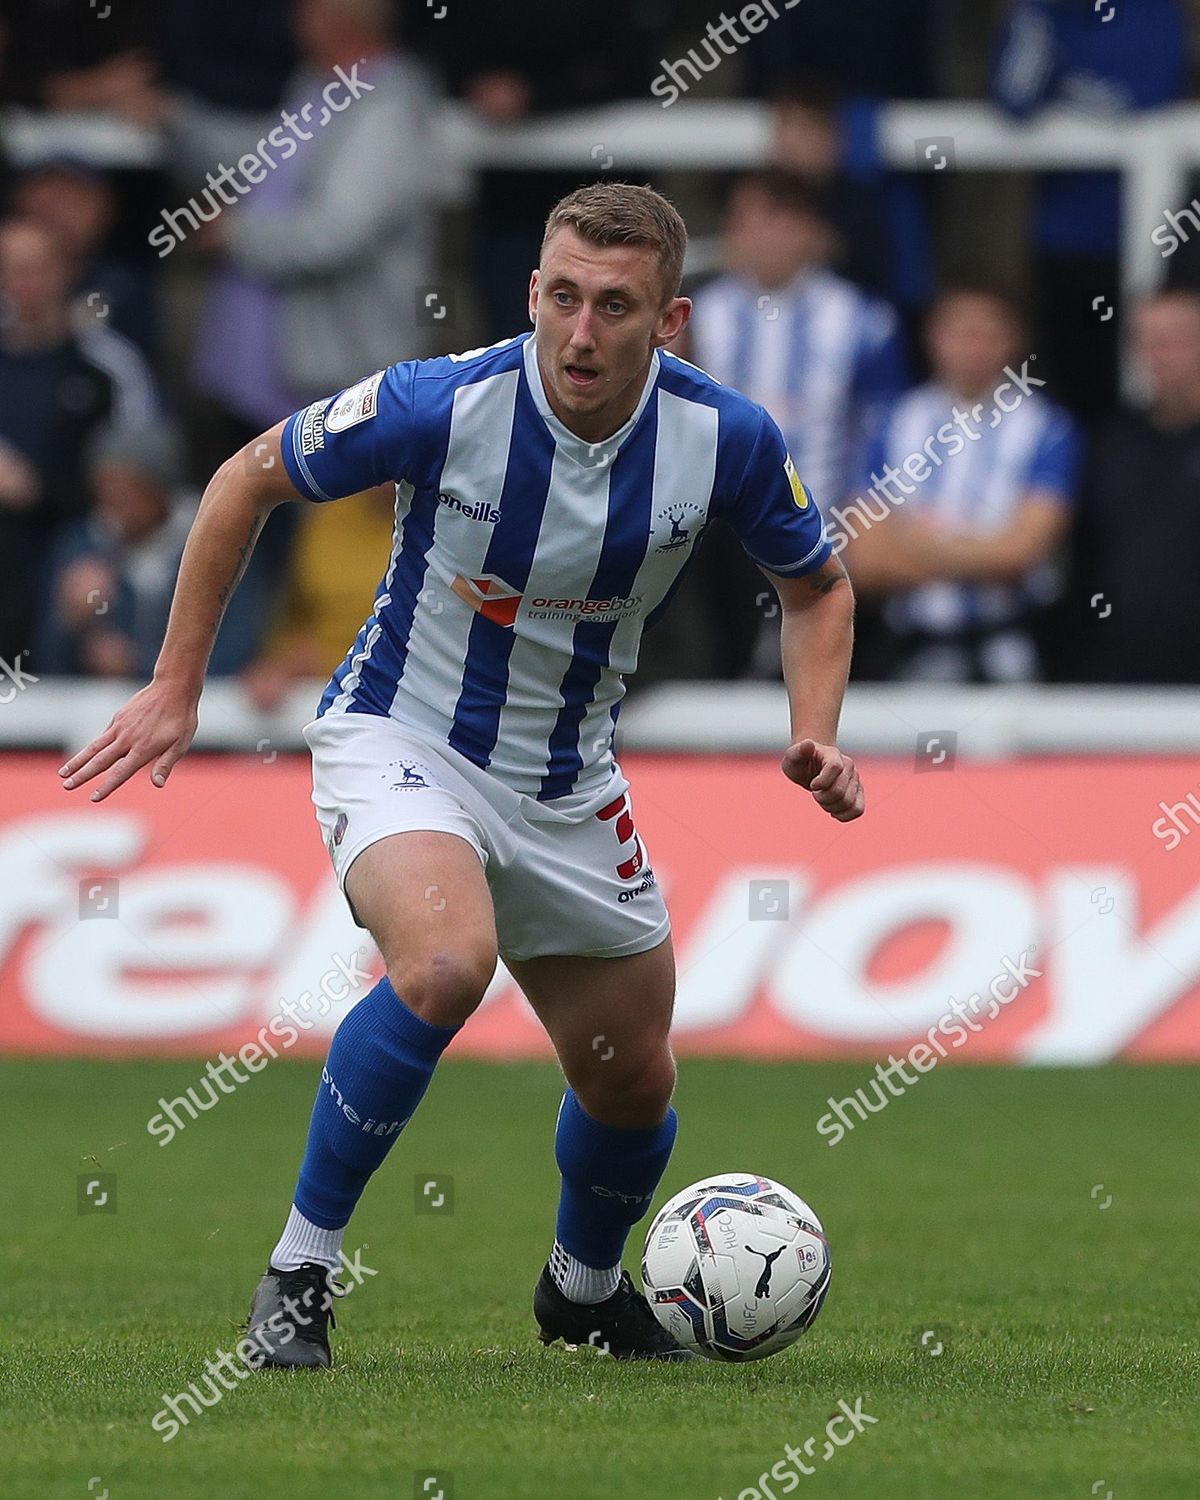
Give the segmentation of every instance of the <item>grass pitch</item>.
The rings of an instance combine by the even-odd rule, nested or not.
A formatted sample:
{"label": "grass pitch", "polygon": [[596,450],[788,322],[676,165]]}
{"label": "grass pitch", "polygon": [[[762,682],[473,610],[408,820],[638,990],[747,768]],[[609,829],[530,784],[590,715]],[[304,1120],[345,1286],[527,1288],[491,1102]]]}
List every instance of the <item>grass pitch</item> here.
{"label": "grass pitch", "polygon": [[[205,1361],[235,1345],[251,1292],[285,1213],[314,1089],[314,1065],[277,1061],[162,1148],[144,1130],[157,1101],[197,1080],[197,1064],[11,1061],[0,1064],[6,1126],[0,1427],[7,1500],[163,1500],[168,1497],[502,1500],[615,1500],[789,1493],[770,1468],[823,1429],[840,1398],[877,1420],[798,1483],[800,1496],[1009,1499],[1192,1500],[1198,1494],[1197,1073],[1182,1068],[1019,1072],[970,1067],[940,1068],[832,1148],[814,1130],[828,1095],[845,1096],[870,1076],[866,1066],[793,1066],[686,1060],[681,1067],[679,1144],[659,1199],[712,1170],[753,1169],[783,1180],[812,1201],[830,1234],[835,1272],[826,1311],[806,1339],[773,1360],[741,1366],[635,1367],[536,1343],[528,1302],[552,1232],[557,1183],[550,1142],[561,1083],[554,1068],[449,1062],[366,1197],[346,1240],[376,1272],[339,1305],[333,1371],[252,1375],[165,1444],[149,1424],[165,1397],[202,1378]],[[116,1213],[77,1210],[79,1174],[116,1173]],[[453,1212],[416,1214],[415,1183],[453,1176]]]}

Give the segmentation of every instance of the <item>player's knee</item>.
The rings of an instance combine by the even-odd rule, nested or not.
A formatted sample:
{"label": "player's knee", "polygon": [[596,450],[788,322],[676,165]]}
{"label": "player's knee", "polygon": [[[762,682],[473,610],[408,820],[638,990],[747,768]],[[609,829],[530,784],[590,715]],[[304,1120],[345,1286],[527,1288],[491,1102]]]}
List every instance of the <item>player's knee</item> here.
{"label": "player's knee", "polygon": [[648,1128],[658,1124],[665,1118],[676,1083],[676,1067],[669,1048],[664,1046],[632,1067],[607,1070],[604,1063],[593,1069],[589,1078],[575,1088],[585,1111],[603,1123],[626,1128]]}
{"label": "player's knee", "polygon": [[423,1019],[434,1025],[451,1026],[465,1022],[479,1005],[495,971],[497,953],[489,944],[481,943],[429,949],[425,954],[398,956],[387,961],[388,974],[393,987],[407,1006]]}

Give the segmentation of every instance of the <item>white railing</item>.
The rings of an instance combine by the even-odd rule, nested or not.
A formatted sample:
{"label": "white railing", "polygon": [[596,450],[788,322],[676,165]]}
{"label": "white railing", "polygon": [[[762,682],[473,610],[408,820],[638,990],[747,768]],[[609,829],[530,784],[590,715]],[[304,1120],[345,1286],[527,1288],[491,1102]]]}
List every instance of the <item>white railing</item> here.
{"label": "white railing", "polygon": [[[918,741],[955,734],[961,758],[989,760],[1040,754],[1102,755],[1115,753],[1190,754],[1200,753],[1200,689],[856,686],[850,688],[843,717],[841,741],[852,753],[915,756]],[[781,684],[687,682],[658,687],[632,697],[620,717],[619,751],[781,753],[788,736],[787,700]],[[103,730],[113,714],[142,683],[47,678],[15,691],[6,679],[0,680],[0,751],[36,748],[73,751]],[[203,750],[235,750],[264,756],[306,749],[299,730],[314,714],[325,684],[321,679],[296,685],[278,712],[257,712],[234,681],[215,679],[203,690],[195,748]]]}
{"label": "white railing", "polygon": [[[880,134],[882,155],[896,169],[927,171],[1110,169],[1122,174],[1125,192],[1122,283],[1127,296],[1159,285],[1165,273],[1165,260],[1150,236],[1168,211],[1186,207],[1188,171],[1200,164],[1200,105],[1183,105],[1111,119],[1055,107],[1040,113],[1028,124],[1016,124],[987,104],[948,101],[925,103],[896,102],[882,108]],[[736,168],[762,162],[768,146],[768,112],[758,101],[682,101],[667,109],[651,101],[628,101],[508,127],[487,127],[458,104],[444,108],[443,139],[451,158],[463,167],[532,167],[594,169],[611,158],[611,170]],[[3,137],[12,160],[20,166],[50,154],[69,152],[103,165],[149,167],[164,159],[161,136],[106,116],[38,114],[14,109],[3,118]],[[939,153],[927,157],[917,142],[952,138],[955,162],[939,167]]]}

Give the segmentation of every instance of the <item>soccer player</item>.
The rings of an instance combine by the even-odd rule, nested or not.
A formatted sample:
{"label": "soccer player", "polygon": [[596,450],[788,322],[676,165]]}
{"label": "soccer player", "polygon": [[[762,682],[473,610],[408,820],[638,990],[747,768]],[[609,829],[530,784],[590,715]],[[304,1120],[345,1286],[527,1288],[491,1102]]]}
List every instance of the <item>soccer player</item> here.
{"label": "soccer player", "polygon": [[840,822],[860,816],[864,798],[854,763],[835,744],[852,643],[852,591],[776,425],[761,408],[665,350],[687,322],[691,304],[678,296],[687,232],[673,205],[649,188],[607,182],[573,192],[552,210],[529,294],[534,332],[461,356],[398,364],[294,415],[222,466],[207,489],[183,558],[171,618],[154,677],[61,772],[69,788],[99,777],[98,801],[147,764],[160,787],[191,741],[212,636],[269,509],[287,498],[322,504],[390,480],[396,483],[396,541],[371,614],[303,732],[312,753],[316,812],[349,910],[378,944],[387,973],[340,1023],[322,1071],[293,1205],[255,1296],[249,1326],[276,1365],[329,1365],[328,1311],[345,1228],[367,1183],[418,1106],[443,1051],[479,1004],[501,954],[551,1038],[568,1081],[554,1136],[562,1182],[555,1237],[533,1299],[541,1340],[605,1345],[616,1358],[684,1358],[620,1266],[628,1232],[645,1215],[671,1154],[676,1128],[669,1030],[675,986],[670,924],[611,744],[625,676],[635,668],[641,629],[662,610],[704,524],[723,514],[780,595],[792,731],[781,769]]}

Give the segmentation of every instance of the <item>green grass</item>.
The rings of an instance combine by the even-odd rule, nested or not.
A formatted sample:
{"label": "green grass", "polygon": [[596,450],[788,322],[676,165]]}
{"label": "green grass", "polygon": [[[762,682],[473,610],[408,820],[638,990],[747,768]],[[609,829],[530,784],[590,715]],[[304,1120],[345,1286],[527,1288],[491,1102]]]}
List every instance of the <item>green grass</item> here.
{"label": "green grass", "polygon": [[[251,1376],[165,1445],[149,1425],[165,1394],[183,1390],[218,1349],[233,1349],[250,1293],[285,1212],[312,1096],[313,1065],[276,1062],[163,1149],[144,1130],[159,1094],[182,1091],[200,1072],[196,1064],[5,1061],[0,1068],[7,1131],[0,1338],[0,1493],[9,1500],[195,1497],[382,1500],[419,1494],[418,1471],[451,1473],[455,1500],[735,1498],[795,1445],[819,1433],[841,1397],[878,1420],[800,1484],[799,1496],[1028,1500],[1058,1497],[1171,1500],[1198,1494],[1196,1073],[1179,1068],[1022,1072],[941,1068],[831,1149],[814,1129],[827,1097],[864,1083],[867,1068],[686,1061],[681,1069],[679,1142],[662,1195],[716,1169],[753,1169],[782,1179],[811,1200],[832,1239],[835,1279],[823,1316],[809,1336],[779,1358],[744,1366],[633,1367],[536,1343],[528,1303],[552,1227],[556,1188],[550,1142],[560,1083],[551,1067],[449,1063],[367,1197],[346,1239],[377,1272],[340,1305],[334,1371]],[[77,1213],[76,1176],[96,1166],[119,1176],[116,1214]],[[455,1176],[454,1216],[414,1215],[416,1173]]]}

